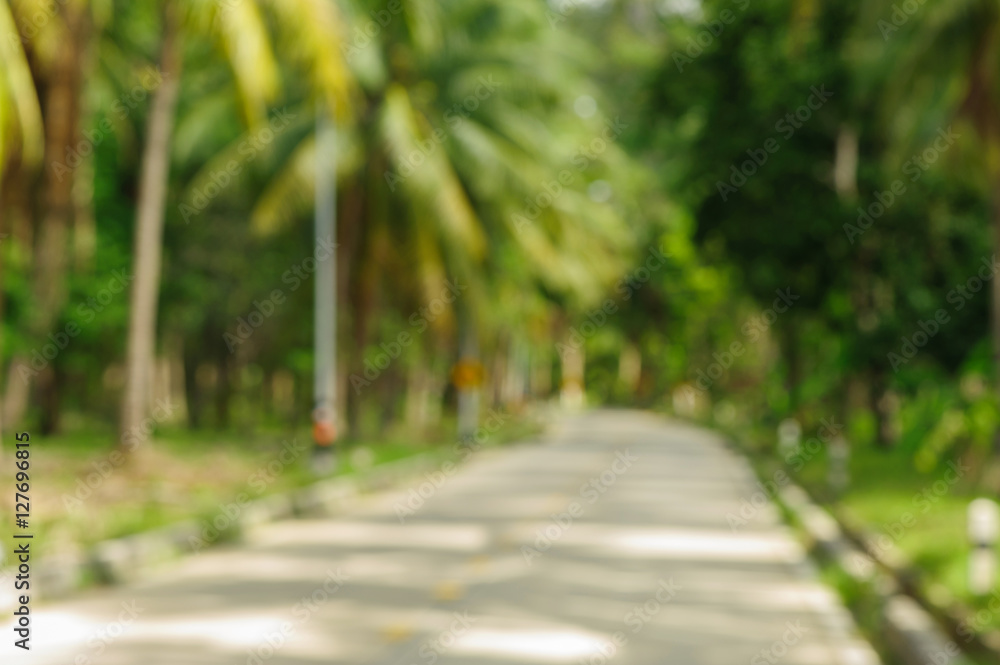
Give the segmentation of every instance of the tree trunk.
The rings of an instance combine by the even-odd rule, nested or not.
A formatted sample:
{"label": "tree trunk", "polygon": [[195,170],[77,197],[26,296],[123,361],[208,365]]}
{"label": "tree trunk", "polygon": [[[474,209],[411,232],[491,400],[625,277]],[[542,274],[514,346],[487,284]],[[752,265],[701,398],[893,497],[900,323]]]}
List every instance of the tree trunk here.
{"label": "tree trunk", "polygon": [[[367,233],[363,233],[359,227],[352,264],[352,278],[348,286],[348,299],[352,312],[354,354],[351,363],[351,370],[354,375],[363,378],[365,371],[364,354],[369,334],[369,326],[377,309],[377,295],[380,272],[378,265],[378,240],[375,236],[381,232],[374,210],[368,205],[364,205],[362,211],[367,219]],[[352,385],[349,390],[347,419],[348,433],[351,439],[359,439],[362,433],[363,406],[365,402],[364,396],[372,390],[373,386],[360,387]],[[370,198],[373,188],[369,187],[367,191]]]}
{"label": "tree trunk", "polygon": [[163,225],[170,164],[170,146],[179,86],[181,59],[176,20],[168,2],[164,19],[164,34],[160,59],[161,83],[152,96],[140,175],[133,259],[134,280],[130,296],[130,313],[126,359],[126,379],[120,426],[121,432],[127,432],[140,425],[149,409],[156,331],[156,322],[161,265]]}
{"label": "tree trunk", "polygon": [[642,367],[642,357],[637,345],[631,341],[627,341],[622,344],[619,354],[618,379],[620,383],[624,388],[628,403],[635,403],[641,377]]}
{"label": "tree trunk", "polygon": [[404,404],[404,422],[410,431],[422,434],[425,430],[427,422],[428,381],[427,370],[422,357],[418,355],[408,369],[406,389]]}
{"label": "tree trunk", "polygon": [[[346,194],[337,201],[340,207],[338,211],[337,240],[337,300],[342,306],[345,312],[354,307],[353,293],[350,286],[356,269],[355,258],[359,252],[365,205],[365,191],[361,182],[353,179],[344,188]],[[350,432],[356,417],[354,410],[357,402],[354,394],[355,388],[351,381],[351,376],[357,369],[356,357],[364,349],[358,349],[358,353],[348,355],[337,363],[338,373],[337,408],[338,414],[344,414],[344,418],[337,421],[347,424]],[[344,327],[345,316],[338,318],[338,338],[342,338],[339,329]],[[352,333],[356,335],[356,330],[352,329]]]}
{"label": "tree trunk", "polygon": [[[991,281],[991,331],[993,354],[994,378],[993,384],[996,398],[1000,400],[1000,276],[995,276]],[[994,251],[1000,255],[1000,169],[996,169],[994,176],[995,184],[992,204],[994,243]],[[994,451],[1000,455],[1000,428],[994,435]]]}
{"label": "tree trunk", "polygon": [[46,368],[39,376],[39,399],[42,409],[40,427],[40,434],[49,436],[57,432],[59,428],[59,417],[60,413],[59,404],[60,399],[59,388],[64,378],[58,367],[53,365]]}
{"label": "tree trunk", "polygon": [[233,370],[230,356],[224,346],[216,354],[216,380],[214,397],[215,419],[215,428],[221,431],[228,429],[230,425],[230,408],[233,392],[232,378]]}
{"label": "tree trunk", "polygon": [[188,428],[194,430],[199,428],[202,422],[203,402],[202,390],[197,377],[197,371],[201,358],[192,343],[185,343],[183,351],[183,361],[184,389]]}
{"label": "tree trunk", "polygon": [[524,338],[511,336],[503,388],[503,402],[508,410],[516,411],[521,408],[527,392],[526,386],[528,379],[528,351]]}
{"label": "tree trunk", "polygon": [[545,400],[551,396],[552,386],[552,357],[539,341],[535,343],[530,353],[530,375],[529,393],[530,399]]}
{"label": "tree trunk", "polygon": [[[43,211],[35,245],[33,279],[34,310],[29,325],[33,343],[40,343],[53,331],[52,327],[66,301],[66,279],[69,233],[74,207],[73,191],[75,179],[74,159],[78,159],[80,100],[84,63],[83,52],[88,30],[85,12],[71,4],[63,7],[62,16],[66,31],[49,66],[40,93],[43,98],[45,137],[44,178],[39,209]],[[38,374],[30,368],[28,357],[18,354],[12,360],[8,377],[4,414],[7,426],[16,427],[23,419],[33,378]],[[58,421],[57,414],[51,414],[50,422]]]}
{"label": "tree trunk", "polygon": [[561,378],[560,401],[563,406],[572,409],[583,408],[585,401],[584,377],[585,373],[585,351],[582,341],[570,335],[564,338],[565,341],[557,346],[561,362]]}
{"label": "tree trunk", "polygon": [[93,153],[84,159],[84,162],[79,166],[73,193],[74,205],[73,236],[72,240],[74,267],[79,274],[90,269],[93,264],[94,255],[96,248],[96,222],[94,214],[93,199],[95,172]]}
{"label": "tree trunk", "polygon": [[885,401],[886,389],[886,381],[881,372],[871,372],[868,390],[869,407],[875,420],[875,443],[877,448],[887,450],[891,448],[893,443],[891,418],[892,414]]}
{"label": "tree trunk", "polygon": [[787,364],[786,383],[786,390],[789,398],[788,407],[789,413],[793,415],[797,413],[800,403],[800,390],[802,379],[802,360],[800,352],[798,332],[794,321],[787,321],[784,327],[785,355]]}
{"label": "tree trunk", "polygon": [[[353,312],[353,342],[357,352],[351,360],[352,373],[357,377],[365,377],[364,353],[368,336],[368,328],[374,306],[374,291],[375,283],[371,268],[374,263],[369,261],[367,265],[358,265],[359,272],[355,277],[351,300]],[[349,437],[356,440],[361,437],[364,399],[364,392],[371,392],[372,386],[358,386],[352,385],[348,393],[347,427]]]}

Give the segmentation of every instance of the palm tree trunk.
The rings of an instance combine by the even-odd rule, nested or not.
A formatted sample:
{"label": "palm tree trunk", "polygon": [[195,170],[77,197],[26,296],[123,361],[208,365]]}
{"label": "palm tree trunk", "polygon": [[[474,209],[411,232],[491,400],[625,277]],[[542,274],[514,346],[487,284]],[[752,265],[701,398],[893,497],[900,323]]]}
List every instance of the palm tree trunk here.
{"label": "palm tree trunk", "polygon": [[197,376],[197,370],[201,360],[201,355],[194,347],[194,343],[185,343],[183,350],[184,393],[188,428],[192,430],[198,429],[202,424],[203,402],[202,389]]}
{"label": "palm tree trunk", "polygon": [[214,396],[215,424],[217,430],[224,431],[229,428],[231,421],[231,404],[234,390],[233,381],[234,370],[231,356],[221,344],[217,349],[215,355],[216,379]]}
{"label": "palm tree trunk", "polygon": [[[83,53],[89,28],[84,11],[66,5],[63,15],[66,30],[44,82],[45,171],[40,210],[44,211],[39,225],[34,260],[33,296],[35,304],[34,315],[29,324],[33,340],[42,340],[49,334],[66,300],[66,276],[68,264],[69,232],[74,206],[73,193],[76,170],[68,167],[69,155],[76,152],[79,139],[80,93],[83,75]],[[8,377],[4,408],[7,425],[15,428],[23,418],[35,373],[30,368],[28,358],[18,353],[12,360]],[[56,414],[46,414],[46,420],[57,422]],[[55,388],[46,383],[44,393],[48,393]],[[53,376],[48,372],[39,379]]]}
{"label": "palm tree trunk", "polygon": [[787,364],[786,381],[786,390],[789,397],[788,408],[790,414],[795,415],[800,405],[800,390],[802,379],[802,360],[800,351],[798,330],[794,321],[786,321],[787,325],[783,327],[785,343],[785,356]]}
{"label": "palm tree trunk", "polygon": [[538,400],[549,399],[552,388],[552,359],[549,353],[541,343],[535,342],[530,357],[530,369],[531,375],[529,383],[529,394],[531,399]]}
{"label": "palm tree trunk", "polygon": [[585,351],[581,339],[569,334],[564,337],[565,341],[557,346],[561,363],[561,376],[560,401],[563,406],[572,409],[577,409],[584,406],[585,398],[584,384],[585,366]]}
{"label": "palm tree trunk", "polygon": [[[11,242],[30,247],[31,210],[28,182],[25,171],[21,169],[4,175],[5,180],[0,181],[0,207],[7,216],[0,221],[0,230],[12,238],[1,242]],[[8,369],[0,414],[0,428],[8,428],[14,419],[12,415],[23,414],[27,404],[27,393],[18,371],[21,366],[16,361],[12,361]],[[0,321],[4,312],[3,292],[0,288]],[[3,267],[0,263],[0,286],[4,275]]]}
{"label": "palm tree trunk", "polygon": [[[991,331],[993,354],[994,378],[994,389],[996,398],[1000,400],[1000,275],[995,275],[991,282]],[[995,253],[1000,254],[1000,188],[1000,168],[995,168],[993,178],[996,184],[993,191],[992,211],[993,217],[994,247]],[[994,455],[1000,455],[1000,428],[994,433]]]}
{"label": "palm tree trunk", "polygon": [[882,372],[873,370],[869,376],[868,394],[869,408],[876,422],[875,443],[877,448],[886,450],[892,448],[892,441],[890,436],[891,426],[889,419],[889,413],[883,401],[886,389],[886,381]]}
{"label": "palm tree trunk", "polygon": [[618,380],[624,387],[627,400],[631,403],[636,403],[637,396],[642,370],[642,356],[637,344],[630,340],[623,343],[619,353]]}
{"label": "palm tree trunk", "polygon": [[152,97],[140,174],[133,260],[134,281],[130,297],[130,313],[126,359],[126,380],[120,427],[122,433],[132,431],[141,424],[149,409],[156,330],[156,320],[160,279],[164,212],[169,174],[170,144],[179,89],[181,62],[176,21],[169,2],[166,8],[160,66],[162,81]]}

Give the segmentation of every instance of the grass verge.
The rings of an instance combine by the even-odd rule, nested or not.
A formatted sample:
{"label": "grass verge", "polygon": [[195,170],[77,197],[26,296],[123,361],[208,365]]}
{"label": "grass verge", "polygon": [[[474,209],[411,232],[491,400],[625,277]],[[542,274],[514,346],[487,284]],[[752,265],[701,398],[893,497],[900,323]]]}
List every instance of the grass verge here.
{"label": "grass verge", "polygon": [[[188,520],[201,523],[219,514],[222,507],[243,492],[252,500],[306,486],[318,480],[309,467],[311,439],[308,431],[258,433],[253,436],[162,428],[151,441],[127,457],[116,450],[113,437],[93,432],[31,439],[29,529],[16,529],[12,501],[6,500],[0,506],[0,524],[9,525],[0,535],[4,551],[13,551],[14,532],[33,534],[33,554],[38,558],[57,551],[84,550],[103,540],[126,536]],[[422,439],[398,434],[386,440],[347,443],[339,447],[336,476],[354,475],[371,467],[423,453],[455,458],[454,442],[442,434]],[[531,418],[510,418],[484,442],[484,447],[500,445],[535,434],[539,428]],[[8,446],[0,463],[0,478],[14,479],[15,461]]]}

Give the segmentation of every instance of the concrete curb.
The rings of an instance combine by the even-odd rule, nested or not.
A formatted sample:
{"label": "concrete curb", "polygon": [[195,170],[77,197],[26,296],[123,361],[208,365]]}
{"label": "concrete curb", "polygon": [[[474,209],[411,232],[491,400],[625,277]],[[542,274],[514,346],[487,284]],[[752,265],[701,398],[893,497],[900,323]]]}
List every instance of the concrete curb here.
{"label": "concrete curb", "polygon": [[[950,629],[952,640],[956,641],[960,639],[965,643],[972,643],[977,650],[987,654],[1000,663],[1000,631],[995,629],[977,634],[974,637],[957,629],[963,625],[975,624],[978,613],[957,601],[949,590],[942,585],[938,584],[927,588],[925,594],[928,599],[927,603],[933,605],[929,610],[924,603],[923,608],[933,617],[937,613],[936,621]],[[884,537],[879,538],[865,529],[863,525],[858,524],[842,511],[837,511],[835,515],[837,519],[865,551],[872,553],[873,558],[885,569],[893,571],[895,577],[905,584],[916,584],[915,576],[911,573],[913,569],[910,561],[903,551],[899,549],[893,541]]]}
{"label": "concrete curb", "polygon": [[[31,597],[46,599],[65,597],[82,586],[89,578],[108,584],[121,584],[138,580],[148,571],[168,561],[194,554],[217,543],[242,539],[258,526],[290,518],[343,514],[361,495],[390,488],[413,477],[431,470],[443,462],[440,455],[427,452],[379,465],[357,475],[320,480],[306,487],[266,496],[248,503],[227,526],[220,530],[220,536],[205,542],[202,525],[191,519],[158,529],[97,543],[85,553],[71,552],[53,554],[31,563]],[[0,569],[0,613],[16,608],[16,596],[10,581],[17,573],[15,568]]]}
{"label": "concrete curb", "polygon": [[903,594],[894,580],[879,568],[880,563],[858,548],[844,533],[839,523],[828,511],[817,505],[801,487],[790,483],[779,490],[779,500],[794,516],[816,548],[824,553],[857,583],[869,586],[878,598],[883,630],[888,643],[901,663],[905,665],[926,665],[930,663],[946,663],[950,665],[968,665],[972,662],[961,654],[958,646],[946,633],[933,617],[912,598]]}

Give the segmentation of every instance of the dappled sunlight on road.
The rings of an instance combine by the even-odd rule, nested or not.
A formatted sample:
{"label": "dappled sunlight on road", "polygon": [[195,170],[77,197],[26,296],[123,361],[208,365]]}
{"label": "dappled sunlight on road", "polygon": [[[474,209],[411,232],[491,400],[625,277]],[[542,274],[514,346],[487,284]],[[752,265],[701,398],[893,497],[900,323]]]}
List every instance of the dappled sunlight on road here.
{"label": "dappled sunlight on road", "polygon": [[[259,663],[334,663],[404,665],[415,663],[677,663],[681,665],[728,665],[779,652],[786,665],[825,665],[878,662],[868,647],[854,636],[851,620],[832,592],[815,581],[802,548],[769,508],[735,531],[726,519],[755,488],[749,468],[712,435],[643,414],[600,412],[566,419],[546,442],[478,453],[418,506],[404,515],[395,508],[412,496],[410,485],[360,500],[343,518],[296,520],[257,527],[245,544],[205,552],[164,571],[148,583],[92,593],[83,598],[38,609],[38,631],[58,633],[62,640],[38,640],[37,663],[63,663],[70,655],[85,654],[94,664]],[[91,637],[114,621],[124,601],[140,607],[138,617],[96,648]]]}

